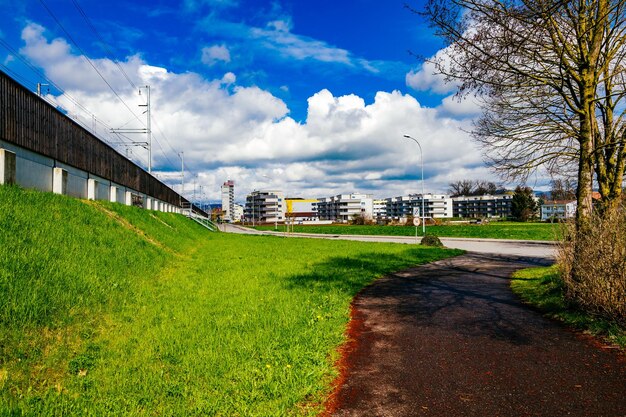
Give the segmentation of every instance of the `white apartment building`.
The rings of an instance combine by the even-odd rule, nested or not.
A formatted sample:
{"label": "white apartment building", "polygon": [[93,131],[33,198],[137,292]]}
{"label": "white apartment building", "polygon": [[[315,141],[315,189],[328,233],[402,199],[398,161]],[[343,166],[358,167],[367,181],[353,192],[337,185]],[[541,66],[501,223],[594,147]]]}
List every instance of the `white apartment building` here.
{"label": "white apartment building", "polygon": [[285,218],[286,206],[284,195],[282,191],[274,190],[268,190],[266,191],[255,191],[247,196],[244,212],[245,219],[254,223],[266,223],[283,222]]}
{"label": "white apartment building", "polygon": [[[388,219],[397,220],[413,215],[415,208],[422,218],[422,195],[418,194],[410,194],[412,195],[386,198],[386,213]],[[424,194],[423,198],[424,212],[424,217],[429,218],[448,218],[452,217],[453,209],[452,199],[448,195],[442,194]]]}
{"label": "white apartment building", "polygon": [[241,222],[244,217],[244,206],[235,203],[233,207],[232,221],[237,222]]}
{"label": "white apartment building", "polygon": [[234,214],[234,182],[231,180],[227,180],[221,187],[222,213],[222,221],[227,222],[231,222],[238,218]]}
{"label": "white apartment building", "polygon": [[577,207],[577,200],[556,200],[554,201],[549,201],[545,202],[540,208],[541,218],[542,221],[557,221],[569,219],[574,217],[576,213]]}
{"label": "white apartment building", "polygon": [[328,220],[347,223],[358,215],[362,215],[371,220],[373,213],[373,201],[372,196],[368,194],[353,193],[351,194],[342,194],[325,198],[318,199],[318,212],[320,220]]}
{"label": "white apartment building", "polygon": [[373,211],[372,218],[375,220],[382,220],[387,218],[387,200],[383,199],[376,199],[374,200],[373,201]]}

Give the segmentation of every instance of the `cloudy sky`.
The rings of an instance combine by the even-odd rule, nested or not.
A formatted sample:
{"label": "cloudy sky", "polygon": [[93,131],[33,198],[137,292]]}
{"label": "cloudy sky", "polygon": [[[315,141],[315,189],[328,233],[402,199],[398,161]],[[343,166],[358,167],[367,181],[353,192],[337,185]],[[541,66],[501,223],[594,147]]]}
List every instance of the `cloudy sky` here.
{"label": "cloudy sky", "polygon": [[[118,149],[145,167],[148,156],[142,148],[124,146],[125,142],[146,140],[141,134],[129,134],[122,138],[109,132],[113,128],[137,129],[145,126],[145,90],[139,96],[138,87],[151,86],[154,173],[180,192],[180,152],[184,152],[186,175],[185,195],[191,195],[193,180],[209,200],[219,200],[219,185],[229,178],[236,182],[236,199],[240,201],[253,189],[280,189],[290,196],[317,197],[361,191],[382,198],[420,191],[420,156],[416,144],[402,137],[405,133],[419,139],[424,150],[425,191],[444,192],[451,181],[466,179],[496,179],[483,164],[481,154],[467,133],[478,109],[469,101],[460,103],[453,96],[455,89],[433,74],[433,68],[415,57],[432,57],[444,46],[418,17],[405,9],[403,0],[315,0],[185,0],[180,1],[0,0],[0,68],[34,91],[38,82],[52,85],[41,88],[46,97]],[[411,1],[412,6],[419,9],[421,1]]]}

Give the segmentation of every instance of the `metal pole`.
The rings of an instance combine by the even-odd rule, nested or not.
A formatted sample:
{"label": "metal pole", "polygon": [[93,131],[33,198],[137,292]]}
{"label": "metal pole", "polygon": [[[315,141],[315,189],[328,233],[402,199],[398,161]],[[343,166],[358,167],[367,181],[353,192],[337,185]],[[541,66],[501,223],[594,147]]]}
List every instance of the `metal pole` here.
{"label": "metal pole", "polygon": [[[181,159],[181,190],[180,194],[181,198],[184,192],[184,152],[180,151],[179,155]],[[181,204],[182,204],[182,200],[181,199]]]}
{"label": "metal pole", "polygon": [[422,193],[422,217],[422,221],[423,237],[426,233],[425,218],[425,206],[424,183],[424,176],[423,165],[424,161],[423,152],[421,145],[417,140],[409,135],[404,134],[404,137],[413,140],[418,146],[420,151],[421,163],[421,171]]}
{"label": "metal pole", "polygon": [[151,114],[150,91],[150,86],[146,85],[145,87],[147,90],[147,137],[149,157],[148,162],[148,172],[151,173],[152,167],[152,151],[151,128]]}
{"label": "metal pole", "polygon": [[423,152],[421,146],[419,146],[421,155],[421,171],[422,193],[422,220],[423,236],[426,236],[425,215],[425,204],[424,183],[424,178],[423,161],[424,163]]}

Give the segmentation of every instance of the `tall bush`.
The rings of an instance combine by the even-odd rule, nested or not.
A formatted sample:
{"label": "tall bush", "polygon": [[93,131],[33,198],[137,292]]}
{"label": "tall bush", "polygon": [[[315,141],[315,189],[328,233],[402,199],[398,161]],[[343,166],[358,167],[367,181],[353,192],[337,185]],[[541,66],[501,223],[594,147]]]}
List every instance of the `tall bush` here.
{"label": "tall bush", "polygon": [[593,214],[590,228],[583,233],[576,233],[573,225],[566,226],[565,237],[558,251],[558,257],[568,298],[590,312],[597,314],[612,320],[626,324],[626,210],[622,208],[609,212],[605,212],[601,215]]}

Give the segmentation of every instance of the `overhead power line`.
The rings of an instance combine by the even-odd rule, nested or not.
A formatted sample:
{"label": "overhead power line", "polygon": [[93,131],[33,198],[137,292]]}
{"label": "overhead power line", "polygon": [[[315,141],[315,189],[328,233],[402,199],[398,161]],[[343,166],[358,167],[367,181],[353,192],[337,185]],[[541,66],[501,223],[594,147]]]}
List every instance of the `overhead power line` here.
{"label": "overhead power line", "polygon": [[[78,2],[78,0],[72,0],[75,7],[79,12],[93,33],[100,41],[103,48],[108,55],[131,86],[135,89],[139,89],[130,78],[121,65],[114,57],[115,55],[109,45],[104,39],[95,27],[92,22]],[[171,150],[176,154],[179,153],[172,147],[171,143],[163,131],[159,126],[153,114],[151,118],[154,123],[157,130],[163,138]],[[156,136],[154,139],[161,150],[162,154],[170,165],[173,165]],[[120,129],[127,125],[130,121],[119,127],[118,129]]]}
{"label": "overhead power line", "polygon": [[[0,43],[11,53],[19,59],[36,74],[56,89],[78,108],[84,112],[87,116],[93,120],[93,125],[91,129],[81,118],[74,118],[78,123],[95,134],[97,123],[103,125],[106,129],[103,133],[109,133],[116,130],[98,118],[93,113],[60,87],[60,86],[50,79],[18,52],[2,39],[0,37]],[[139,121],[142,125],[144,124],[139,117],[120,96],[79,45],[48,6],[44,0],[40,0],[40,3],[82,55],[83,59],[85,59],[113,93],[132,115],[131,119],[122,125],[122,127],[127,125],[134,119]],[[114,55],[108,44],[97,30],[77,0],[72,0],[74,5],[95,35],[100,41],[107,54],[111,56],[111,61],[113,61],[120,72],[132,88],[137,89],[136,85],[124,70],[120,63],[112,57]],[[117,138],[123,141],[117,143],[102,136],[100,138],[111,146],[118,145],[126,147],[128,157],[128,149],[135,141],[120,132],[116,132]],[[152,118],[160,135],[171,150],[176,154],[178,153],[156,121]],[[168,156],[159,140],[155,137],[158,146],[165,159],[171,167],[174,165]],[[2,65],[6,70],[20,79],[25,84],[33,84],[12,70],[10,70],[6,65]],[[132,155],[139,160],[145,165],[145,161],[137,155]],[[59,106],[59,102],[53,102],[52,105]]]}
{"label": "overhead power line", "polygon": [[72,0],[74,5],[92,31],[100,41],[102,46],[106,53],[110,56],[112,60],[123,75],[132,87],[136,90],[138,89],[132,80],[125,71],[117,59],[113,58],[115,55],[109,47],[108,43],[104,39],[92,23],[90,19],[84,11],[80,5],[77,0]]}
{"label": "overhead power line", "polygon": [[60,21],[52,11],[46,4],[45,0],[39,0],[42,5],[69,39],[80,52],[82,56],[89,64],[109,88],[117,98],[118,98],[131,114],[135,116],[140,123],[143,123],[140,119],[131,109],[128,105],[115,90],[98,69],[85,52],[78,44],[71,35],[65,28]]}
{"label": "overhead power line", "polygon": [[[44,74],[27,59],[24,57],[9,44],[0,37],[0,45],[2,46],[28,67],[35,75],[41,79],[46,81],[73,104],[90,118],[95,119],[96,124],[100,124],[108,130],[112,128],[110,126],[100,119],[71,95],[65,91],[51,79]],[[36,87],[36,84],[14,71],[4,64],[0,64],[2,68],[25,86],[30,86],[29,90],[34,91]],[[73,117],[72,119],[87,129],[90,130],[80,119]],[[46,100],[56,107],[60,107],[59,103],[55,101]],[[111,141],[107,140],[104,136],[100,135],[100,139],[111,145]],[[130,142],[131,140],[126,136],[122,135],[121,139]],[[71,116],[71,112],[67,114]],[[107,133],[105,129],[104,133]]]}

